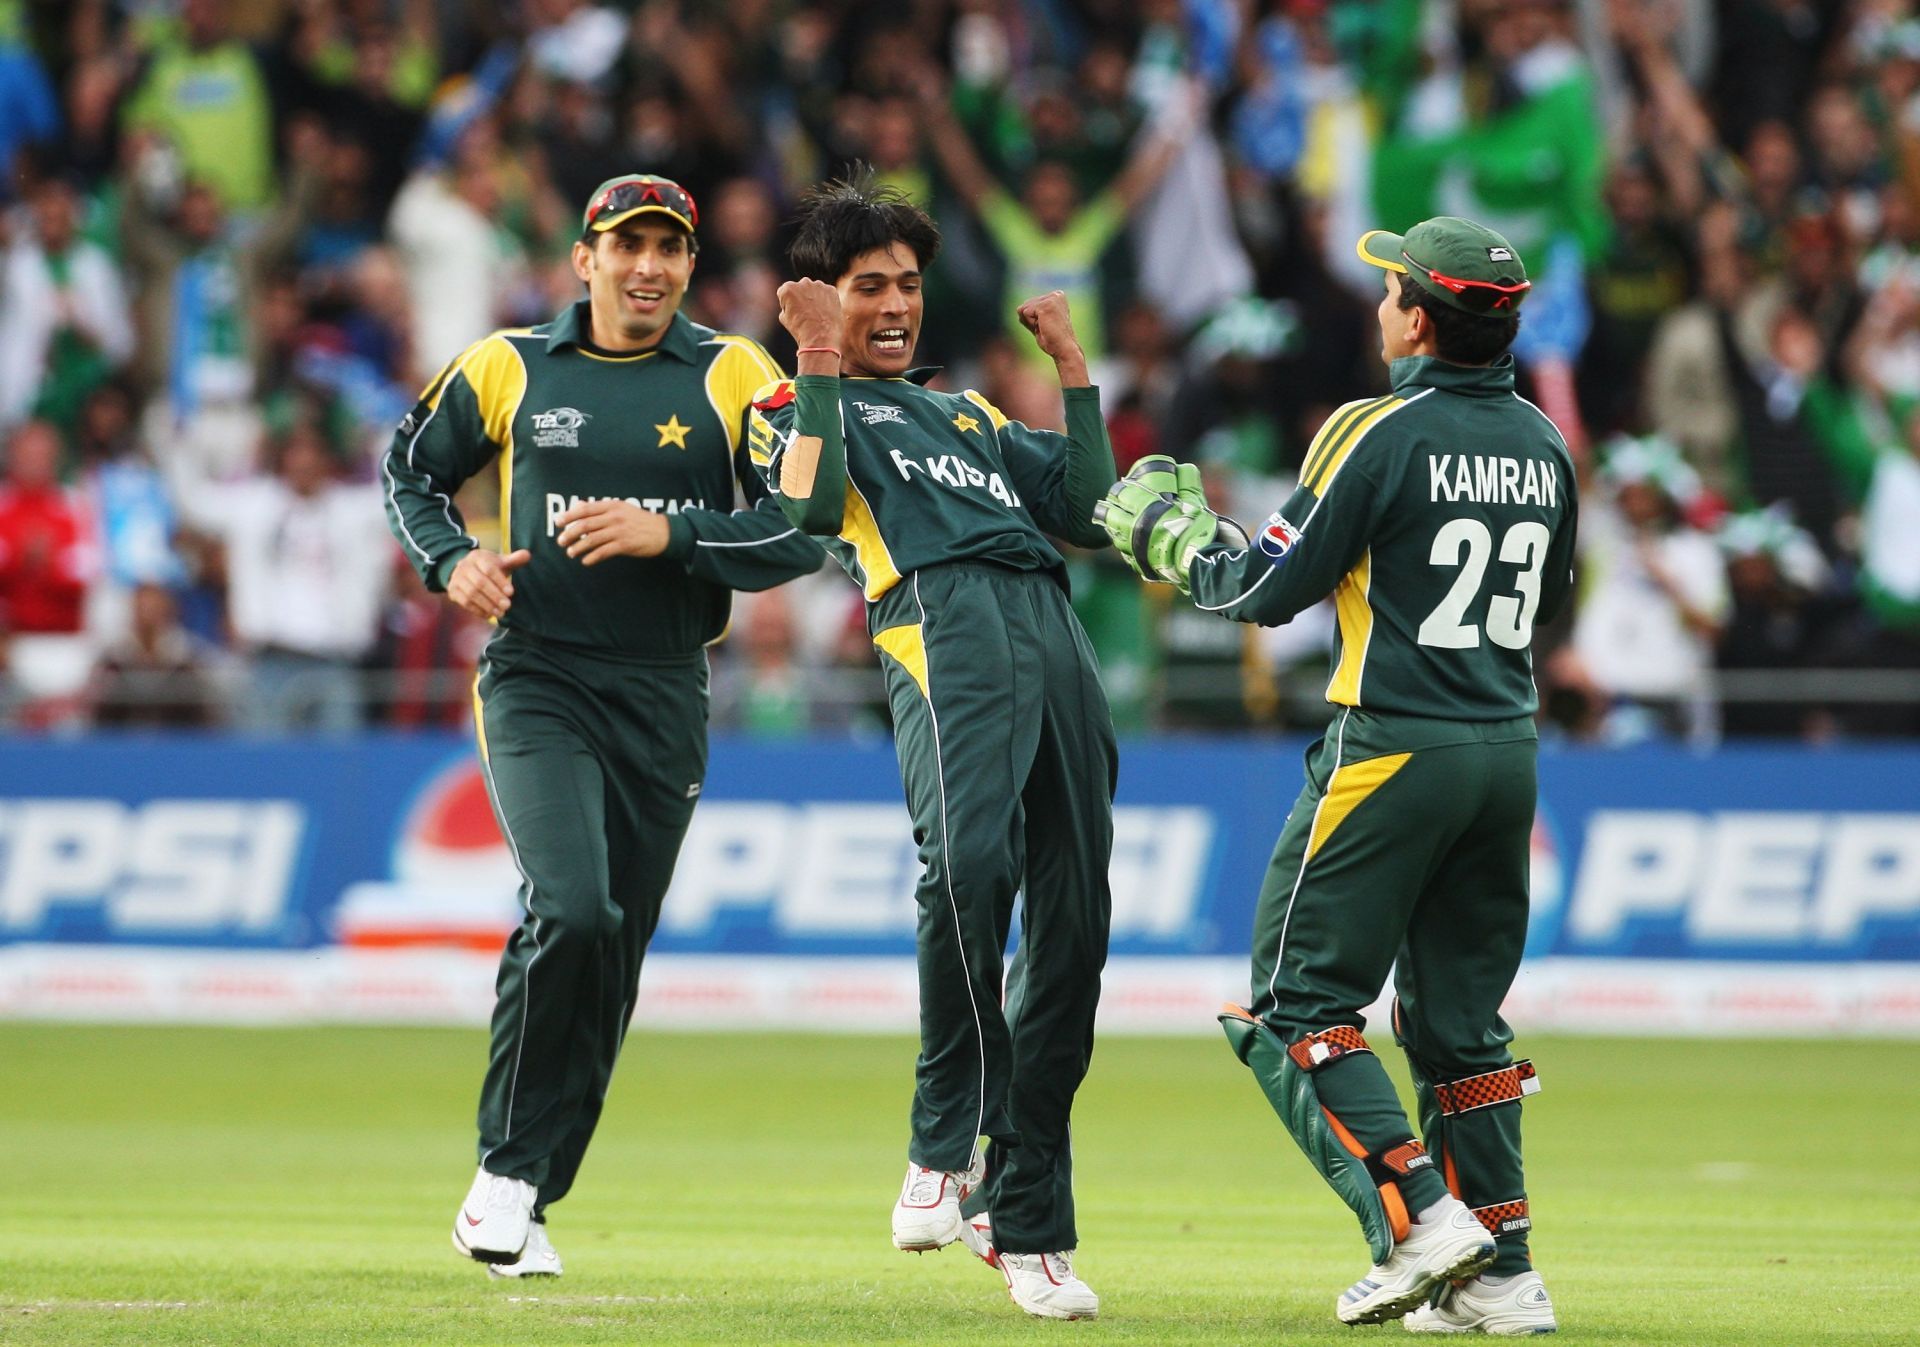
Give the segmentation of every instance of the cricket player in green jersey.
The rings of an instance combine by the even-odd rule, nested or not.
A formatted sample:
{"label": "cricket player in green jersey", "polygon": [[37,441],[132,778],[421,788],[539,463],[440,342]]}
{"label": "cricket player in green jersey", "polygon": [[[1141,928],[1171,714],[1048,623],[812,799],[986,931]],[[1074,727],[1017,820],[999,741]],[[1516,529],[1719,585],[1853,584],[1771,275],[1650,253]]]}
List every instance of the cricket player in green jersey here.
{"label": "cricket player in green jersey", "polygon": [[[917,888],[921,1032],[906,1179],[892,1214],[894,1246],[922,1252],[960,1239],[1002,1273],[1017,1305],[1043,1318],[1093,1318],[1099,1299],[1071,1267],[1077,1240],[1071,1186],[1069,1111],[1090,1061],[1111,904],[1108,884],[1116,758],[1111,719],[1091,648],[1068,602],[1063,560],[1047,533],[1086,547],[1107,542],[1089,516],[1113,474],[1111,447],[1064,297],[1056,291],[1020,306],[1021,320],[1058,369],[1069,431],[1062,436],[1010,421],[977,392],[935,393],[911,362],[923,315],[921,279],[941,245],[936,223],[906,199],[863,174],[808,195],[789,256],[800,279],[780,287],[781,320],[798,344],[798,378],[770,386],[754,402],[749,449],[790,518],[819,538],[864,589],[871,637],[883,657],[902,778],[924,872]],[[1003,960],[1016,893],[1023,894],[1021,949],[1003,997]]]}
{"label": "cricket player in green jersey", "polygon": [[[822,552],[787,520],[746,463],[744,432],[751,394],[780,370],[754,341],[700,327],[678,312],[694,266],[696,206],[685,190],[667,179],[631,174],[605,183],[591,196],[571,262],[589,294],[546,325],[488,335],[452,361],[402,423],[381,466],[391,528],[428,586],[499,626],[481,658],[474,707],[481,760],[498,819],[521,875],[524,918],[501,958],[489,1064],[478,1109],[480,1169],[453,1225],[455,1247],[504,1276],[560,1273],[543,1217],[571,1186],[596,1124],[634,1001],[640,969],[705,772],[708,681],[705,647],[725,630],[731,589],[765,589],[818,567]],[[451,501],[460,484],[498,459],[502,555],[478,546]],[[750,506],[734,511],[736,481]]]}
{"label": "cricket player in green jersey", "polygon": [[[1556,427],[1515,391],[1511,343],[1529,283],[1521,259],[1503,237],[1466,219],[1434,218],[1400,236],[1376,230],[1359,240],[1360,256],[1386,273],[1378,318],[1393,391],[1337,410],[1308,449],[1298,490],[1249,540],[1207,509],[1194,472],[1165,458],[1144,462],[1113,488],[1100,514],[1113,539],[1147,577],[1174,583],[1202,609],[1274,626],[1333,594],[1339,639],[1327,697],[1339,713],[1307,760],[1307,782],[1283,828],[1257,905],[1251,1005],[1228,1007],[1221,1023],[1298,1144],[1359,1217],[1376,1265],[1337,1301],[1336,1316],[1350,1325],[1402,1317],[1416,1331],[1516,1334],[1553,1331],[1553,1306],[1528,1257],[1530,1218],[1521,1165],[1519,1101],[1539,1085],[1530,1063],[1513,1061],[1500,1007],[1517,971],[1527,929],[1530,838],[1536,799],[1532,632],[1568,595],[1577,511],[1573,465]],[[1420,1103],[1422,1144],[1361,1028],[1391,968],[1395,977],[1394,1033],[1409,1059]]]}

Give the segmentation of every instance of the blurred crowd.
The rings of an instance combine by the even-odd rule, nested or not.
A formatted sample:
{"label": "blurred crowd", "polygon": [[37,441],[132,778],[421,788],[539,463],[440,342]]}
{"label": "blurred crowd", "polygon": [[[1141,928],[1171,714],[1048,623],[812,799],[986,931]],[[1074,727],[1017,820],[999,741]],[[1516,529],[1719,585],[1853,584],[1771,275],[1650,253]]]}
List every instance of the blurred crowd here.
{"label": "blurred crowd", "polygon": [[[789,210],[805,186],[863,160],[936,212],[948,244],[928,283],[923,356],[1029,424],[1059,425],[1059,393],[1011,310],[1046,288],[1069,293],[1123,465],[1156,450],[1199,462],[1224,508],[1257,520],[1285,499],[1311,434],[1334,405],[1384,388],[1373,311],[1381,282],[1351,246],[1363,229],[1462,213],[1506,232],[1535,276],[1518,347],[1522,387],[1565,432],[1584,474],[1579,599],[1535,652],[1546,724],[1581,740],[1920,734],[1920,18],[1910,0],[118,0],[0,0],[0,725],[226,725],[272,730],[461,724],[483,630],[417,584],[386,536],[375,473],[393,427],[440,366],[489,329],[543,321],[581,294],[565,258],[587,193],[612,172],[650,170],[686,184],[703,211],[690,316],[793,354],[774,316]],[[1123,729],[1292,728],[1322,721],[1329,615],[1258,631],[1201,614],[1091,553],[1072,557],[1076,604],[1097,646]],[[884,708],[853,585],[828,573],[742,602],[715,658],[715,722],[770,735],[880,726]],[[461,503],[477,527],[495,514],[491,482],[477,478]]]}

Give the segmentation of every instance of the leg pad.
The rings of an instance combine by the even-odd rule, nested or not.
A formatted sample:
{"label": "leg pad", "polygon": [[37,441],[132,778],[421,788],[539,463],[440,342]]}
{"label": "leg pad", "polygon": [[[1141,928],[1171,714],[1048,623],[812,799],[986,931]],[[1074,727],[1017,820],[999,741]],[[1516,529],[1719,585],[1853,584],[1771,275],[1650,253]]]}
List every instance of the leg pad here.
{"label": "leg pad", "polygon": [[1345,1026],[1310,1034],[1290,1046],[1249,1011],[1229,1004],[1218,1017],[1237,1056],[1251,1069],[1285,1127],[1314,1166],[1358,1217],[1376,1263],[1384,1262],[1409,1229],[1410,1216],[1396,1180],[1433,1163],[1422,1144],[1410,1136],[1372,1153],[1321,1102],[1313,1079],[1314,1071],[1349,1054],[1371,1051],[1359,1031]]}

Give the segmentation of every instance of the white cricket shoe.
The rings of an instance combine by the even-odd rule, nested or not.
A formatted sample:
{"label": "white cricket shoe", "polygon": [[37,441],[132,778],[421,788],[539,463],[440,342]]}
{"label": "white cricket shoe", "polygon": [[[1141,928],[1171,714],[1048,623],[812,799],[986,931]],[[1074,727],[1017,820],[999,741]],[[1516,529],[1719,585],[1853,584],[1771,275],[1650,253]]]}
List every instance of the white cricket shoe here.
{"label": "white cricket shoe", "polygon": [[959,1206],[985,1178],[985,1149],[977,1150],[972,1165],[965,1171],[944,1171],[932,1170],[910,1163],[903,1186],[892,1213],[892,1241],[897,1250],[922,1252],[939,1249],[959,1238],[963,1223]]}
{"label": "white cricket shoe", "polygon": [[525,1245],[517,1261],[505,1264],[488,1264],[487,1270],[489,1277],[497,1279],[511,1279],[529,1277],[559,1277],[563,1270],[560,1257],[549,1239],[544,1221],[534,1221],[530,1224]]}
{"label": "white cricket shoe", "polygon": [[1072,1251],[1020,1254],[995,1251],[992,1263],[999,1268],[1005,1278],[1010,1296],[1017,1306],[1031,1315],[1062,1320],[1094,1319],[1098,1315],[1099,1297],[1089,1286],[1075,1275],[1072,1265]]}
{"label": "white cricket shoe", "polygon": [[959,1233],[960,1240],[969,1252],[991,1267],[998,1268],[998,1258],[994,1245],[990,1214],[983,1212],[973,1217],[964,1219]]}
{"label": "white cricket shoe", "polygon": [[1340,1321],[1349,1325],[1378,1323],[1402,1317],[1426,1302],[1437,1283],[1473,1276],[1492,1261],[1496,1252],[1494,1237],[1463,1203],[1449,1195],[1437,1204],[1430,1220],[1412,1222],[1407,1236],[1397,1244],[1385,1262],[1374,1267],[1339,1298],[1335,1312]]}
{"label": "white cricket shoe", "polygon": [[1554,1333],[1557,1329],[1552,1303],[1538,1273],[1530,1271],[1504,1280],[1498,1285],[1488,1285],[1482,1276],[1444,1290],[1435,1305],[1423,1306],[1402,1321],[1407,1331],[1450,1334],[1481,1333],[1497,1336],[1519,1336]]}
{"label": "white cricket shoe", "polygon": [[463,1255],[488,1264],[511,1264],[517,1260],[528,1242],[531,1215],[537,1196],[537,1187],[524,1181],[490,1173],[480,1168],[455,1220],[452,1233],[453,1246]]}

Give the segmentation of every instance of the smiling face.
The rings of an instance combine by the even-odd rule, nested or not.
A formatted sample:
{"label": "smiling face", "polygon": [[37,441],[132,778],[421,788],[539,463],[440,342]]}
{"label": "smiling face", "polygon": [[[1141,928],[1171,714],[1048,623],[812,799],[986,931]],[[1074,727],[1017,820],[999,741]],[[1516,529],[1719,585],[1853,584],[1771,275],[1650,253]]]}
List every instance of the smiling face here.
{"label": "smiling face", "polygon": [[695,262],[687,232],[679,226],[657,215],[642,215],[594,237],[591,245],[576,242],[572,258],[575,275],[588,285],[593,342],[611,351],[645,350],[659,343],[684,298]]}
{"label": "smiling face", "polygon": [[842,305],[842,369],[847,376],[900,377],[910,368],[923,316],[922,278],[915,250],[897,241],[888,247],[873,249],[856,256],[836,282]]}

